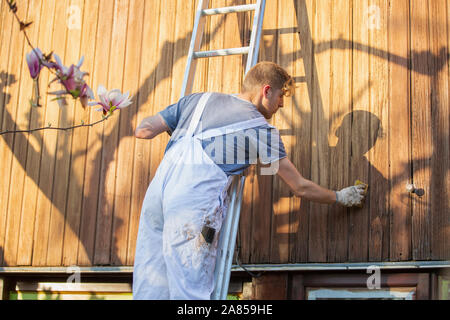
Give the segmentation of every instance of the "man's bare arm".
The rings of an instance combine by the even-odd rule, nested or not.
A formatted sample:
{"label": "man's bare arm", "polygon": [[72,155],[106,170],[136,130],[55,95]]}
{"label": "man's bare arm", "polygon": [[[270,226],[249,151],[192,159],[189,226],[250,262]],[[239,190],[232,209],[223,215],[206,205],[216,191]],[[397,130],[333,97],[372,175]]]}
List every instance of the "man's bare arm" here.
{"label": "man's bare arm", "polygon": [[170,131],[170,129],[160,114],[156,114],[156,115],[145,118],[141,123],[135,130],[135,137],[141,139],[152,139],[161,133],[166,131]]}
{"label": "man's bare arm", "polygon": [[287,184],[297,197],[300,197],[314,202],[325,203],[331,204],[336,202],[336,193],[333,191],[322,187],[309,180],[305,179],[299,172],[289,159],[287,157],[280,160],[279,164],[279,168],[277,173],[283,181]]}
{"label": "man's bare arm", "polygon": [[348,187],[336,192],[322,187],[309,180],[305,179],[298,171],[288,158],[285,158],[279,161],[279,167],[278,174],[283,181],[289,186],[296,196],[301,197],[314,202],[325,203],[331,204],[337,202],[342,205],[349,207],[354,206],[361,206],[366,194],[366,186],[362,184]]}

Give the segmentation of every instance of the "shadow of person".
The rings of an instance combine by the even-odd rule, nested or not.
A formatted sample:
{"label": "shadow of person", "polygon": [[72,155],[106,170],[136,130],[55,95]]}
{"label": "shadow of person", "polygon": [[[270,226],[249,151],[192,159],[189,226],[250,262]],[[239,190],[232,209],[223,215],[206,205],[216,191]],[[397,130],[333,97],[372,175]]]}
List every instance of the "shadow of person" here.
{"label": "shadow of person", "polygon": [[[328,155],[329,167],[329,183],[323,187],[333,190],[339,190],[354,184],[358,178],[369,185],[369,190],[362,208],[355,207],[349,208],[336,204],[327,205],[314,203],[307,200],[301,199],[299,208],[295,208],[290,212],[278,212],[272,219],[272,228],[270,261],[285,262],[286,255],[282,253],[289,246],[289,263],[308,262],[384,261],[389,259],[389,216],[388,205],[389,181],[368,159],[369,153],[381,152],[377,148],[377,142],[385,139],[380,119],[372,113],[360,109],[349,113],[344,116],[340,125],[335,132],[337,142],[335,146],[330,145],[324,155]],[[272,205],[274,209],[282,198],[294,197],[288,188],[282,187],[280,192],[273,193]],[[290,224],[289,228],[277,228],[277,224],[283,225],[287,220]],[[309,252],[315,251],[314,255],[299,252]],[[300,232],[308,232],[308,235],[298,234]],[[310,233],[315,233],[312,238]]]}
{"label": "shadow of person", "polygon": [[[354,261],[374,261],[389,260],[389,217],[388,206],[389,180],[368,160],[371,155],[379,154],[383,150],[377,150],[376,146],[387,142],[387,137],[383,132],[381,121],[375,114],[362,110],[357,110],[345,115],[340,125],[334,133],[338,140],[336,146],[330,148],[330,173],[332,177],[330,188],[336,191],[353,184],[357,180],[361,180],[369,186],[367,194],[362,208],[352,208],[348,209],[337,204],[330,207],[328,217],[328,237],[327,260],[331,262]],[[389,172],[385,172],[386,177]],[[386,152],[385,157],[389,156]]]}

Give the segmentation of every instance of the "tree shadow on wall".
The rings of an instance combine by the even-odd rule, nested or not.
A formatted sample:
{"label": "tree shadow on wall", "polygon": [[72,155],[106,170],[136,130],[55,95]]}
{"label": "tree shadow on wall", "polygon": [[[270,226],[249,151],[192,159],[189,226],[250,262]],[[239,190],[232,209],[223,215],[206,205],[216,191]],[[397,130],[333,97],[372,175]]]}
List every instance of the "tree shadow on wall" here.
{"label": "tree shadow on wall", "polygon": [[[4,101],[2,102],[5,107],[10,102],[11,98],[11,94],[6,92],[6,88],[17,82],[16,76],[8,73],[4,71],[0,71],[0,102]],[[8,265],[6,261],[4,263],[4,249],[0,245],[0,265],[6,266]],[[6,211],[6,205],[8,201],[6,194],[2,192],[0,195],[1,196],[0,200]],[[13,135],[7,135],[3,137],[9,146],[13,143],[14,139]],[[3,107],[0,111],[0,119],[3,119],[4,113],[8,112]],[[6,229],[6,215],[0,215],[0,217],[3,221],[3,225]],[[0,230],[0,235],[4,237],[4,234],[2,234],[2,230]],[[3,125],[3,123],[0,123],[0,129]],[[2,224],[0,222],[0,227]]]}
{"label": "tree shadow on wall", "polygon": [[[111,197],[105,192],[99,191],[106,189],[107,179],[102,179],[101,172],[106,176],[115,158],[115,152],[107,153],[102,151],[105,142],[112,138],[109,134],[97,133],[97,141],[102,141],[102,145],[93,153],[88,139],[88,148],[71,153],[71,139],[72,131],[58,133],[58,138],[64,141],[56,143],[68,146],[64,149],[59,148],[52,151],[44,144],[44,131],[39,131],[32,134],[24,133],[7,134],[1,136],[27,176],[31,178],[38,187],[41,194],[51,202],[52,207],[51,214],[58,214],[63,215],[65,232],[71,232],[77,236],[79,243],[78,251],[84,251],[86,255],[80,264],[80,254],[78,253],[78,265],[126,265],[127,263],[119,253],[119,240],[115,234],[99,235],[100,231],[117,229],[129,222],[113,215],[113,210],[99,210],[98,206],[106,204],[111,209],[114,204],[109,204]],[[115,148],[118,149],[124,137],[133,137],[135,123],[132,119],[137,116],[138,106],[147,103],[156,89],[156,82],[172,77],[172,66],[187,55],[191,37],[191,32],[175,41],[166,41],[159,45],[160,51],[159,61],[154,68],[139,86],[134,94],[133,104],[118,114],[119,120],[115,121],[113,126],[110,120],[105,122],[109,132],[117,132],[121,127]],[[76,216],[68,217],[68,186],[63,190],[55,190],[54,185],[43,184],[41,175],[33,172],[29,172],[28,159],[40,159],[39,171],[45,164],[41,159],[50,159],[54,156],[54,166],[63,159],[69,159],[70,163],[66,177],[77,181],[70,181],[74,190],[82,195],[81,203],[74,207],[81,207],[80,211],[75,212]],[[6,96],[5,102],[2,107],[4,123],[9,123],[9,128],[18,126],[6,107],[10,101],[11,96],[5,93],[5,87],[10,85],[17,81],[16,76],[2,71],[2,79],[9,79],[2,82],[1,92]],[[80,158],[86,157],[83,161],[84,166],[92,166],[94,174],[80,179],[76,170],[72,165]],[[204,44],[208,44],[209,40],[215,37],[224,21],[225,17],[221,17],[214,28],[210,31],[204,33]],[[59,118],[60,122],[68,122],[71,105],[64,105]],[[34,230],[33,250],[30,254],[33,258],[32,265],[35,259],[42,259],[35,250],[35,244],[39,241]],[[40,146],[37,148],[29,142],[30,135],[39,135]],[[65,201],[55,201],[55,192],[61,193],[66,192]],[[17,145],[17,140],[26,143],[26,156],[18,150],[24,148]],[[60,265],[68,265],[74,262],[66,262],[62,253]],[[31,110],[25,115],[29,120],[28,127],[33,116]],[[27,235],[17,233],[13,235],[20,241],[20,237],[31,237]],[[16,261],[7,261],[3,258],[3,264],[16,265]],[[95,130],[89,127],[89,135],[95,135]],[[238,35],[243,39],[249,36],[243,32]],[[45,256],[43,260],[37,265],[46,265]],[[146,190],[138,190],[139,194],[143,196]],[[38,119],[39,125],[43,123],[45,119]],[[50,241],[48,245],[50,250],[54,244]],[[55,107],[48,102],[47,108]],[[103,224],[101,228],[98,227],[99,221]],[[91,186],[93,190],[88,190],[86,186]],[[151,160],[156,161],[156,154]],[[120,243],[122,250],[125,243]],[[240,28],[243,22],[239,19]],[[147,177],[136,177],[141,180]],[[130,234],[127,238],[136,236]],[[10,255],[12,249],[7,249]],[[179,54],[181,47],[183,54]],[[87,130],[83,128],[74,130]],[[238,0],[240,4],[244,0]]]}
{"label": "tree shadow on wall", "polygon": [[[124,265],[125,261],[118,255],[118,240],[113,234],[104,254],[109,257],[106,261],[96,262],[95,257],[96,248],[95,231],[91,234],[92,224],[99,220],[112,221],[117,229],[126,222],[117,217],[112,217],[112,212],[98,213],[97,209],[98,203],[106,203],[107,199],[99,197],[99,190],[105,189],[105,182],[98,174],[85,179],[89,181],[77,181],[74,189],[80,191],[83,195],[83,203],[92,204],[92,206],[84,206],[85,210],[81,213],[77,221],[65,219],[66,226],[79,238],[81,249],[86,251],[90,264],[110,264]],[[370,53],[381,57],[390,56],[392,62],[419,73],[433,76],[448,64],[448,57],[445,53],[446,48],[440,50],[438,57],[429,52],[413,52],[412,58],[436,61],[433,71],[420,65],[416,67],[411,64],[411,57],[407,58],[399,57],[383,51],[360,44],[341,39],[337,39],[327,43],[313,44],[310,30],[298,30],[302,42],[302,47],[307,47],[311,44],[314,48],[314,53],[322,52],[330,48],[346,50],[352,49]],[[137,101],[142,105],[148,101],[154,90],[154,82],[163,80],[172,76],[171,66],[186,55],[180,55],[173,58],[166,69],[159,65],[149,74],[134,94],[136,101],[127,110],[121,111],[127,113],[127,121],[116,121],[114,127],[109,130],[113,133],[117,127],[126,126],[133,129],[134,124],[132,120],[136,115],[138,110]],[[191,34],[189,33],[184,37],[173,41],[167,41],[161,44],[159,61],[166,60],[174,54],[174,48],[183,48],[187,51]],[[320,89],[313,58],[306,52],[296,52],[297,57],[313,62],[312,64],[306,63],[306,74],[310,76],[296,80],[308,82],[308,89],[315,87]],[[30,135],[21,133],[14,135],[3,135],[2,137],[22,167],[26,171],[28,167],[26,163],[26,159],[19,155],[14,144],[14,139],[26,141]],[[108,172],[111,164],[114,159],[114,153],[102,154],[101,147],[92,157],[97,172]],[[2,110],[5,122],[13,122],[13,118],[6,109],[11,97],[5,90],[6,83],[11,84],[17,81],[15,75],[7,74],[3,70],[1,79],[8,78],[7,82],[2,82],[1,92],[5,95],[5,102]],[[28,143],[28,157],[43,159],[51,158],[51,152],[42,143],[40,151]],[[296,1],[302,7],[296,7],[298,19],[308,19],[306,8],[303,1]],[[294,102],[294,115],[309,121],[311,115],[303,112]],[[49,201],[53,201],[53,193],[52,188],[45,188],[40,190]],[[82,150],[71,154],[71,163],[75,162],[79,156],[84,156],[86,151]],[[328,125],[328,120],[323,116],[323,109],[317,111],[320,116],[319,125]],[[132,129],[119,136],[116,148],[120,145],[123,138],[132,136]],[[437,133],[433,138],[433,142],[445,141],[445,133]],[[61,214],[67,215],[66,205],[53,204]],[[96,191],[88,192],[83,188],[86,184],[98,187]],[[377,174],[376,169],[367,163],[367,159],[363,158],[360,165],[369,167]],[[218,30],[216,29],[205,35],[205,39],[212,39]],[[338,244],[342,241],[341,235],[338,231],[330,236],[335,237]],[[281,53],[277,59],[281,60],[286,59],[293,53]],[[338,144],[334,149],[330,147],[329,151],[331,155],[344,146]],[[316,101],[315,106],[322,109],[321,93],[317,95],[320,101]],[[442,177],[437,173],[433,173],[438,180],[437,185],[443,185]],[[72,178],[76,176],[75,171],[71,165],[68,176]],[[345,217],[347,211],[343,209],[341,216]],[[25,173],[30,176],[37,176],[29,171]],[[40,187],[39,178],[33,181]],[[382,219],[375,223],[384,226]],[[373,115],[367,114],[363,117],[373,118]],[[300,235],[288,235],[297,239]],[[381,192],[379,197],[384,197],[386,193]],[[293,256],[293,261],[298,261],[297,257]],[[332,114],[333,118],[342,115]],[[109,137],[105,135],[103,139],[107,140]],[[266,51],[271,48],[261,48]],[[102,135],[97,138],[102,141]],[[312,91],[308,92],[312,98]],[[70,153],[70,149],[63,152]],[[373,185],[370,192],[374,192]],[[279,200],[275,198],[273,204]],[[59,159],[57,154],[55,162]],[[385,182],[381,176],[380,181]],[[91,210],[96,212],[87,212]],[[381,237],[385,236],[384,232]]]}
{"label": "tree shadow on wall", "polygon": [[[359,147],[358,142],[369,141],[369,147],[375,147],[376,139],[373,135],[380,121],[375,115],[368,112],[364,114],[352,112],[345,116],[344,121],[336,134],[339,139],[336,147],[330,147],[327,141],[315,141],[328,147],[318,156],[330,160],[330,177],[336,179],[336,161],[343,154],[350,155],[346,161],[367,174],[370,180],[370,198],[363,209],[350,209],[313,204],[302,200],[299,209],[291,212],[273,214],[276,208],[265,209],[259,202],[277,204],[282,198],[294,196],[280,184],[280,193],[271,193],[264,190],[272,187],[271,177],[258,177],[258,196],[268,195],[272,197],[271,201],[263,197],[253,199],[256,203],[256,210],[244,212],[243,221],[251,220],[255,225],[252,232],[257,232],[257,238],[249,238],[247,230],[241,231],[241,238],[248,238],[243,257],[244,263],[258,263],[300,262],[341,262],[356,259],[347,252],[348,233],[353,233],[353,238],[349,250],[367,255],[366,261],[386,261],[390,259],[390,226],[393,212],[400,209],[395,207],[386,208],[389,201],[387,197],[393,188],[405,188],[396,184],[405,176],[412,176],[431,163],[430,159],[414,159],[410,162],[396,164],[398,172],[387,179],[363,156],[368,150],[365,142]],[[444,117],[439,99],[434,98],[445,88],[440,88],[437,80],[440,72],[447,72],[449,58],[448,47],[442,47],[436,52],[410,50],[406,58],[384,50],[341,38],[315,43],[312,38],[307,7],[304,0],[294,2],[299,27],[265,30],[262,34],[277,36],[284,33],[298,33],[302,50],[292,53],[278,52],[279,60],[284,62],[292,60],[292,56],[302,59],[305,72],[305,77],[294,76],[297,82],[306,82],[310,101],[311,113],[303,112],[295,98],[293,105],[293,118],[300,117],[303,123],[311,123],[313,112],[318,117],[316,127],[325,128],[343,114],[334,113],[328,117],[324,114],[322,96],[315,56],[328,50],[349,50],[363,52],[371,56],[380,58],[406,69],[410,72],[428,76],[430,80],[432,96],[435,104],[430,112],[439,114],[432,118]],[[442,192],[442,199],[449,199],[445,181],[446,171],[437,170],[436,163],[431,173],[431,189],[435,192]],[[432,129],[432,141],[435,151],[434,155],[441,159],[445,158],[442,145],[448,142],[448,132],[441,132],[442,126]],[[427,203],[419,197],[406,192],[400,196],[398,205],[410,206],[422,206],[426,212],[430,212],[433,201]],[[342,178],[341,183],[331,181],[324,187],[335,188],[346,187],[342,183],[343,179],[351,184],[359,177],[353,168],[348,168],[349,175]],[[449,222],[443,215],[449,211],[447,200],[440,204],[442,212],[439,217],[444,224],[438,228],[435,224],[433,232],[439,231],[443,240],[442,230],[448,228]],[[303,150],[297,154],[299,163],[307,170],[305,178],[310,178],[309,173],[311,156],[301,155],[312,150]],[[412,258],[429,259],[430,251],[414,247],[405,255]],[[356,94],[350,103],[350,110],[359,98],[371,85],[369,82],[362,92]],[[370,243],[355,240],[358,232],[370,232],[366,237]],[[357,126],[359,120],[370,124],[371,131]],[[283,116],[291,129],[295,127],[291,118]],[[295,135],[290,129],[281,131],[281,135]],[[269,253],[265,252],[261,253],[256,247],[263,246],[269,249]],[[284,224],[290,223],[290,230],[279,231]],[[348,139],[349,132],[352,137],[351,145],[342,142]],[[405,221],[411,229],[411,218],[408,214]],[[247,214],[253,215],[252,220],[244,216]],[[429,226],[419,226],[426,231]],[[348,122],[349,117],[353,119],[353,124]],[[292,151],[299,146],[291,145]],[[425,218],[425,223],[430,223],[429,218]],[[320,217],[321,213],[330,215]],[[274,50],[266,47],[262,50]],[[446,257],[441,252],[441,259]],[[347,136],[341,133],[347,131]]]}

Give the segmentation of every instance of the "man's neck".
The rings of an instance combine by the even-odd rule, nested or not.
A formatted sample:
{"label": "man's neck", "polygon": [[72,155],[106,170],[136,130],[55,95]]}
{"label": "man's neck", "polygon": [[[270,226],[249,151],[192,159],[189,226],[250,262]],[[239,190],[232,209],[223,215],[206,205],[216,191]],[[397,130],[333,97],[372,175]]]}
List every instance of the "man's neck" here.
{"label": "man's neck", "polygon": [[254,105],[257,106],[260,104],[260,99],[258,96],[258,94],[256,94],[253,92],[241,92],[236,96],[244,100],[248,101]]}
{"label": "man's neck", "polygon": [[254,103],[252,101],[252,98],[250,94],[244,93],[240,93],[236,96],[239,98],[250,102],[250,103]]}
{"label": "man's neck", "polygon": [[259,112],[263,115],[264,115],[264,112],[260,109],[262,108],[261,101],[261,97],[258,96],[258,94],[249,93],[245,93],[245,92],[237,95],[238,98],[245,100],[253,104]]}

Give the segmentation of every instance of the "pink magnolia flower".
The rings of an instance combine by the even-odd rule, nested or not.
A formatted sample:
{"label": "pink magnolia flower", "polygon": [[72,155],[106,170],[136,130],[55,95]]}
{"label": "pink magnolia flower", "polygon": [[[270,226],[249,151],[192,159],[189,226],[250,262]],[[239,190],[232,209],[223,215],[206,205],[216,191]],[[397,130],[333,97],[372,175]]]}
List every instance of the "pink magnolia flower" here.
{"label": "pink magnolia flower", "polygon": [[34,48],[31,52],[26,55],[26,58],[31,77],[35,80],[44,66],[48,68],[52,68],[55,64],[51,62],[47,62],[44,58],[42,51],[38,48]]}
{"label": "pink magnolia flower", "polygon": [[108,114],[112,114],[113,110],[120,109],[127,107],[132,104],[131,99],[129,96],[129,92],[122,94],[120,90],[116,89],[109,91],[102,85],[99,85],[97,93],[100,101],[96,102],[92,102],[88,103],[90,106],[94,106],[99,105],[103,107],[95,110],[98,111],[103,111],[104,115]]}
{"label": "pink magnolia flower", "polygon": [[88,99],[92,99],[91,100],[95,98],[95,96],[91,88],[85,83],[81,86],[80,93],[80,100],[82,104],[83,107],[86,107],[88,104]]}
{"label": "pink magnolia flower", "polygon": [[77,65],[72,64],[69,68],[63,65],[60,58],[57,54],[53,54],[57,63],[52,63],[52,67],[56,70],[57,77],[50,82],[51,83],[57,80],[64,86],[65,90],[58,91],[54,92],[50,92],[50,94],[59,95],[69,94],[75,99],[80,98],[83,107],[87,106],[87,99],[95,99],[94,94],[90,87],[86,83],[84,79],[83,79],[88,73],[80,71],[80,68],[84,60],[84,57],[81,58]]}
{"label": "pink magnolia flower", "polygon": [[38,77],[40,72],[44,65],[40,62],[43,61],[43,55],[40,49],[36,48],[26,55],[26,58],[31,77],[35,79]]}
{"label": "pink magnolia flower", "polygon": [[[56,61],[56,63],[52,63],[52,67],[56,69],[57,70],[57,74],[61,76],[68,76],[73,71],[72,69],[76,68],[79,70],[84,61],[84,56],[81,58],[77,65],[73,65],[73,63],[69,68],[65,66],[64,66],[60,58],[57,54],[53,54],[54,57]],[[85,75],[88,73],[83,73],[81,74]]]}

